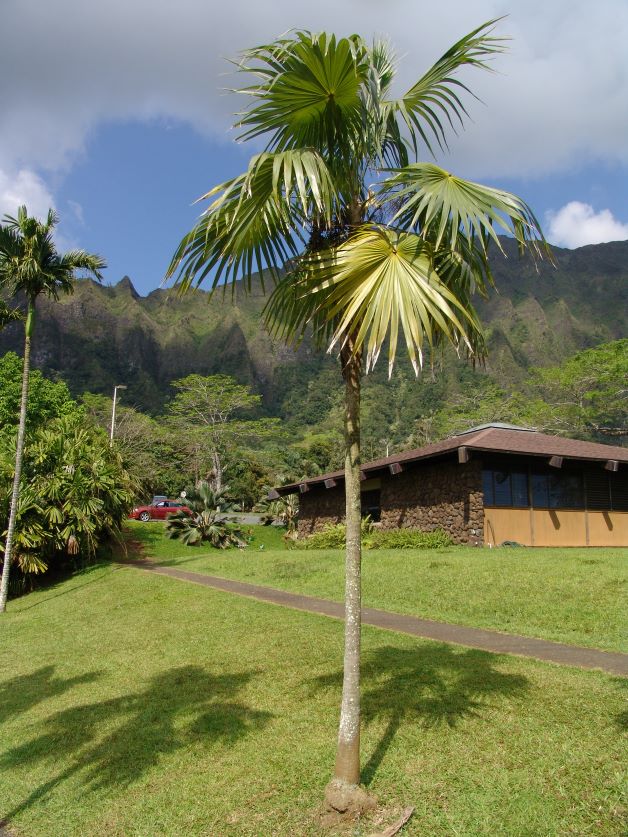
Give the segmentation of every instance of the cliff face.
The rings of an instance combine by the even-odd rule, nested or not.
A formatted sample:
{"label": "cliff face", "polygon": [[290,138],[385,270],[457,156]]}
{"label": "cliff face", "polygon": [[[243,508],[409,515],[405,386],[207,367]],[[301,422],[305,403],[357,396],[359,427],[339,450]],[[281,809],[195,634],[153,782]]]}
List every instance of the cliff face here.
{"label": "cliff face", "polygon": [[[106,287],[89,280],[77,281],[75,294],[56,303],[41,299],[34,349],[34,364],[48,374],[64,378],[76,395],[86,390],[109,394],[117,382],[129,385],[128,400],[147,411],[158,412],[168,395],[171,380],[193,373],[206,375],[220,372],[230,374],[264,394],[268,411],[278,413],[287,397],[286,389],[298,376],[302,384],[322,380],[333,360],[314,352],[306,341],[296,352],[270,339],[260,323],[265,299],[258,284],[250,295],[217,292],[211,299],[204,291],[193,291],[183,297],[162,289],[141,298],[126,276],[115,287]],[[478,310],[487,330],[490,351],[488,373],[500,382],[520,381],[528,366],[554,364],[578,350],[626,336],[625,312],[628,308],[628,241],[590,246],[571,251],[555,249],[557,268],[542,262],[537,269],[528,259],[519,260],[512,242],[506,241],[507,260],[496,254],[493,261],[497,289],[487,301],[478,301]],[[18,323],[0,332],[0,353],[10,350],[21,352],[23,331]]]}

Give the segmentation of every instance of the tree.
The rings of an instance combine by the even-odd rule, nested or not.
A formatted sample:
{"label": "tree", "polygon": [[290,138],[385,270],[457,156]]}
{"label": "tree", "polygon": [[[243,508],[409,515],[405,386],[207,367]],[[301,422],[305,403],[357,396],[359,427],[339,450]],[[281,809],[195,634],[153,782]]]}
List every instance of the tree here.
{"label": "tree", "polygon": [[100,280],[105,263],[101,257],[76,249],[63,254],[57,252],[53,237],[53,230],[58,221],[56,213],[51,209],[45,222],[28,216],[26,206],[20,206],[17,217],[5,216],[4,223],[0,225],[0,285],[12,296],[23,294],[26,299],[25,340],[24,347],[22,385],[13,482],[0,588],[0,612],[5,612],[12,555],[12,549],[18,504],[27,412],[31,344],[35,323],[36,301],[42,294],[57,300],[61,294],[71,294],[76,271],[83,270]]}
{"label": "tree", "polygon": [[[182,487],[188,480],[187,475],[181,476],[184,469],[184,456],[173,434],[160,422],[132,407],[118,405],[116,411],[116,430],[114,440],[114,447],[121,456],[125,469],[131,473],[142,494],[148,497],[157,494],[178,495]],[[109,432],[112,414],[112,399],[106,396],[90,393],[84,393],[81,398],[88,417],[94,424]]]}
{"label": "tree", "polygon": [[628,339],[623,339],[582,351],[564,361],[558,366],[532,369],[524,387],[527,392],[526,407],[529,421],[539,428],[555,433],[562,433],[616,444],[628,435]]}
{"label": "tree", "polygon": [[[25,448],[13,551],[13,556],[24,578],[31,574],[44,572],[51,562],[67,558],[84,560],[93,557],[98,545],[107,537],[119,537],[122,522],[134,498],[134,483],[123,467],[120,456],[111,447],[106,433],[90,424],[79,410],[52,419],[45,425],[41,425],[29,434]],[[15,439],[3,434],[0,438],[0,533],[5,531],[9,514]]]}
{"label": "tree", "polygon": [[193,374],[175,381],[171,385],[179,391],[169,407],[170,422],[188,441],[188,446],[194,462],[197,482],[203,476],[200,472],[204,457],[208,451],[211,458],[211,480],[213,489],[220,493],[223,488],[224,457],[229,449],[245,440],[258,439],[276,431],[277,420],[261,419],[242,419],[242,413],[254,409],[261,401],[260,396],[251,393],[248,387],[238,384],[231,376],[221,375],[204,376]]}
{"label": "tree", "polygon": [[[82,411],[78,404],[72,399],[67,384],[63,381],[53,381],[43,375],[41,370],[30,370],[28,386],[28,408],[26,422],[26,435],[55,418],[60,416]],[[7,352],[0,360],[0,428],[10,428],[13,434],[19,423],[23,367],[23,361],[13,352]]]}
{"label": "tree", "polygon": [[487,255],[489,242],[501,250],[498,230],[512,235],[539,255],[546,246],[534,214],[522,200],[504,191],[463,180],[432,163],[415,162],[420,145],[432,150],[446,147],[448,130],[464,123],[466,112],[461,96],[469,89],[455,75],[461,67],[487,68],[487,60],[504,49],[502,40],[492,36],[493,20],[461,39],[400,98],[391,93],[396,61],[388,45],[379,41],[370,46],[357,35],[342,39],[326,33],[299,32],[245,52],[238,67],[253,80],[239,91],[252,97],[250,107],[240,116],[241,139],[266,139],[266,150],[252,157],[246,172],[209,190],[202,198],[212,201],[192,230],[182,239],[168,271],[183,291],[211,277],[211,288],[241,280],[249,289],[254,268],[275,282],[264,312],[266,321],[275,336],[297,342],[309,328],[320,345],[339,354],[345,386],[344,414],[346,521],[345,640],[343,690],[335,774],[325,793],[330,806],[341,811],[364,803],[364,792],[359,788],[361,579],[360,509],[360,388],[362,373],[372,369],[387,344],[389,373],[394,365],[399,341],[403,339],[416,374],[421,370],[424,349],[448,340],[461,352],[481,356],[485,350],[481,330],[470,300],[474,288],[485,293],[492,280]]}

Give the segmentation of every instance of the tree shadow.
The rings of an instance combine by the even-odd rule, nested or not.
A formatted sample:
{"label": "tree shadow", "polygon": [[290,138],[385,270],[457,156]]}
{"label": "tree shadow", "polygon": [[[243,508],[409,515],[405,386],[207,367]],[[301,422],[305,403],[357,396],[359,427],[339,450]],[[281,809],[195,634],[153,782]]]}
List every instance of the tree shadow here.
{"label": "tree shadow", "polygon": [[[460,649],[447,645],[434,645],[408,650],[385,646],[365,656],[362,665],[362,716],[365,726],[379,719],[387,720],[385,730],[362,770],[362,780],[367,786],[371,783],[402,724],[417,723],[425,727],[433,727],[441,724],[452,728],[466,718],[478,717],[493,705],[497,697],[510,697],[524,693],[528,686],[528,680],[524,676],[501,672],[494,666],[499,657],[483,651],[472,649]],[[342,687],[342,671],[316,678],[314,682],[315,688]]]}
{"label": "tree shadow", "polygon": [[27,711],[41,702],[62,694],[76,685],[93,682],[101,676],[102,672],[97,671],[65,679],[54,675],[55,669],[53,665],[42,667],[27,675],[20,675],[0,683],[0,725],[15,716]]}
{"label": "tree shadow", "polygon": [[[90,790],[129,786],[166,755],[186,746],[211,746],[218,742],[231,743],[266,724],[273,714],[255,710],[233,699],[254,675],[255,671],[215,676],[198,666],[187,665],[171,669],[153,676],[145,690],[119,697],[65,709],[46,719],[38,736],[6,752],[0,759],[0,769],[10,771],[19,766],[49,763],[52,768],[60,763],[67,764],[65,769],[37,788],[21,803],[5,815],[7,822],[42,799],[53,789],[72,776],[80,773],[84,785]],[[112,717],[120,722],[111,729]]]}

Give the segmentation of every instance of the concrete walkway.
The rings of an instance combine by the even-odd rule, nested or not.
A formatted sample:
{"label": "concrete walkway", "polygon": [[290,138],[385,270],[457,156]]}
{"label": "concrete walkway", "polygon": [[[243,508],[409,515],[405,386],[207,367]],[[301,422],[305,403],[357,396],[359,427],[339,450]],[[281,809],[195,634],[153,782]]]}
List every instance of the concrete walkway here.
{"label": "concrete walkway", "polygon": [[[514,635],[423,619],[416,617],[365,607],[362,611],[363,624],[441,642],[452,643],[496,653],[507,653],[580,668],[599,669],[611,674],[628,677],[628,654],[611,652]],[[288,592],[268,587],[157,565],[145,559],[120,562],[124,566],[133,566],[143,570],[210,587],[221,591],[244,596],[269,603],[344,620],[344,605],[333,601]]]}

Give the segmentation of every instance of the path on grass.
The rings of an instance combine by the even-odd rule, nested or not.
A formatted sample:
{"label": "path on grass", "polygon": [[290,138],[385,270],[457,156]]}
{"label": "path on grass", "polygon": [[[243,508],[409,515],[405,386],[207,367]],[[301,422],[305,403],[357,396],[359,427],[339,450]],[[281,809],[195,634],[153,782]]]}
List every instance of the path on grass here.
{"label": "path on grass", "polygon": [[[365,607],[361,610],[363,624],[424,638],[476,648],[491,652],[512,654],[582,668],[599,669],[615,675],[628,676],[628,654],[605,651],[487,630],[434,621],[372,608]],[[289,592],[264,586],[157,565],[145,559],[118,562],[123,565],[136,567],[147,571],[206,586],[225,592],[231,593],[282,606],[344,620],[344,605],[333,601]]]}

